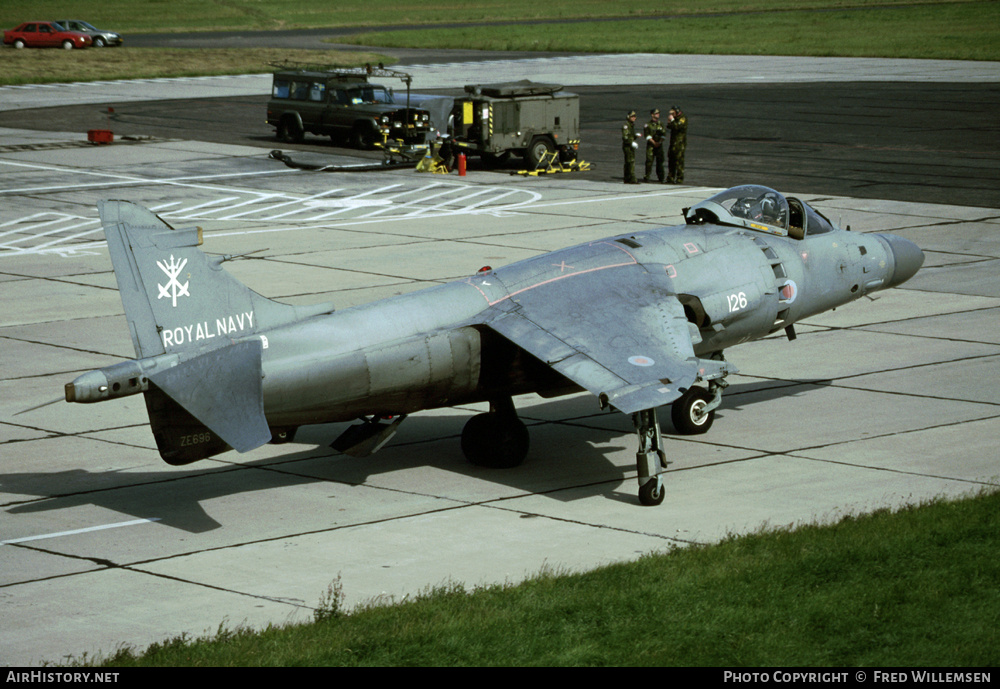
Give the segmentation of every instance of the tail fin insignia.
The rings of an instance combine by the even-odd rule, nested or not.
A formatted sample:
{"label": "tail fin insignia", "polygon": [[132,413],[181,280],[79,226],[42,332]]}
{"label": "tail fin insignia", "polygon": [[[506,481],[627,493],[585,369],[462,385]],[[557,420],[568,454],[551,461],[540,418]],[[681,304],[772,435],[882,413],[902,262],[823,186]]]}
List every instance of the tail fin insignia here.
{"label": "tail fin insignia", "polygon": [[132,339],[138,356],[143,358],[190,349],[211,349],[227,345],[260,331],[334,310],[330,304],[302,308],[272,301],[252,291],[220,267],[225,257],[211,258],[201,251],[202,233],[200,228],[176,229],[145,208],[127,201],[104,201],[98,205]]}

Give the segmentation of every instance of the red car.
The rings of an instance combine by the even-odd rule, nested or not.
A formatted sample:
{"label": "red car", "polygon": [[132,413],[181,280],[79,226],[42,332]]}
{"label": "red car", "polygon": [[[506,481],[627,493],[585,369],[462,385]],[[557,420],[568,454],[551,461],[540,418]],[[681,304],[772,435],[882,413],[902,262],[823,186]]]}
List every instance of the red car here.
{"label": "red car", "polygon": [[4,44],[12,44],[15,48],[34,47],[61,47],[65,49],[82,48],[90,46],[93,39],[87,34],[74,31],[67,31],[60,25],[54,22],[26,22],[12,30],[4,31]]}

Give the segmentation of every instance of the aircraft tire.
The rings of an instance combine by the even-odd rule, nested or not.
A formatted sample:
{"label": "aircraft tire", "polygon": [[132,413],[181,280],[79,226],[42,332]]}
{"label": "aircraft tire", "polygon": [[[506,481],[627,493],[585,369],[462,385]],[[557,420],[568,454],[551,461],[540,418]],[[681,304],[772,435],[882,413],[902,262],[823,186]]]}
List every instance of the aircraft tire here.
{"label": "aircraft tire", "polygon": [[712,395],[702,387],[692,387],[680,398],[671,405],[671,419],[676,431],[683,435],[694,435],[706,433],[712,425],[715,414],[714,410],[700,418],[698,412],[712,399]]}
{"label": "aircraft tire", "polygon": [[270,442],[272,444],[283,444],[293,442],[296,433],[298,429],[297,427],[285,427],[281,428],[271,428],[272,438]]}
{"label": "aircraft tire", "polygon": [[643,506],[659,506],[664,500],[666,491],[660,480],[649,480],[639,488],[638,494],[640,502]]}
{"label": "aircraft tire", "polygon": [[494,413],[482,413],[471,418],[464,427],[461,439],[461,448],[468,461],[475,465],[490,468],[513,468],[523,463],[529,448],[529,434],[525,425],[517,417],[510,418]]}

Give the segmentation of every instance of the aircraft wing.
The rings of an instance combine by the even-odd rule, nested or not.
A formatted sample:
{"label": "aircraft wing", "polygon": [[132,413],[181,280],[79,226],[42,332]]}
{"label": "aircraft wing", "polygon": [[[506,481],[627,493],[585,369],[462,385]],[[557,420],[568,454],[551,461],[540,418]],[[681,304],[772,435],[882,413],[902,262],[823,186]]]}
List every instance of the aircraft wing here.
{"label": "aircraft wing", "polygon": [[735,370],[725,362],[696,358],[689,323],[665,273],[657,275],[636,264],[538,284],[495,303],[485,324],[585,389],[598,396],[602,405],[609,405],[627,414],[673,402],[699,378],[710,379]]}

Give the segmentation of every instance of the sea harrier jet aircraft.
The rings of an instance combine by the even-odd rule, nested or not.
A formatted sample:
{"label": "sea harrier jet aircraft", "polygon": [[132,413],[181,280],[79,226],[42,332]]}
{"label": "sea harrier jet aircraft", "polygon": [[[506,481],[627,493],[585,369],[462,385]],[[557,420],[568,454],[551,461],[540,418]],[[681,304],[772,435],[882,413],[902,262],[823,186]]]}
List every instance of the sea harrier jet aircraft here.
{"label": "sea harrier jet aircraft", "polygon": [[460,444],[467,459],[482,466],[514,467],[527,457],[528,430],[518,418],[511,397],[531,391],[549,397],[587,389],[603,407],[631,415],[638,438],[637,467],[640,503],[653,506],[664,501],[663,471],[667,467],[656,410],[668,404],[674,428],[681,434],[705,433],[712,424],[728,375],[738,370],[722,356],[732,346],[783,331],[793,340],[795,322],[909,280],[923,264],[923,252],[911,241],[889,234],[864,234],[841,229],[805,203],[764,187],[748,185],[729,189],[685,210],[685,224],[624,234],[540,255],[446,284],[338,311],[327,303],[310,307],[284,305],[253,292],[221,268],[228,257],[213,258],[200,251],[201,229],[175,229],[147,209],[126,201],[104,201],[99,207],[137,359],[85,373],[66,385],[66,401],[91,403],[143,392],[158,450],[168,464],[182,465],[232,449],[245,453],[266,443],[289,441],[299,426],[361,419],[331,443],[335,449],[357,456],[369,455],[387,442],[407,415],[420,410],[487,401],[491,409],[468,420]]}

